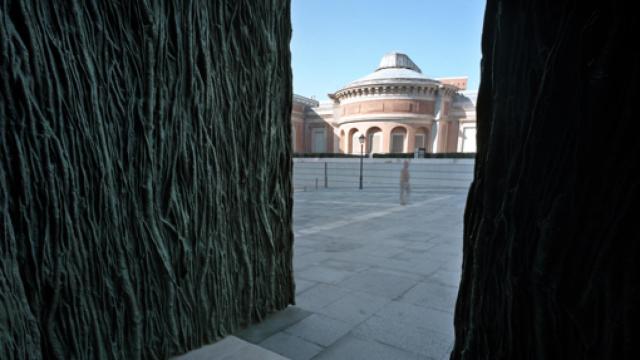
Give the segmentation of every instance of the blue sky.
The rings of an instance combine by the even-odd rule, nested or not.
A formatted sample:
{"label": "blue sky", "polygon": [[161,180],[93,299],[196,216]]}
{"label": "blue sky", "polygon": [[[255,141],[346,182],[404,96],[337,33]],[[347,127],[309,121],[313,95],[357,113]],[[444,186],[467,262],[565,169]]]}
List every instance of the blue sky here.
{"label": "blue sky", "polygon": [[480,44],[485,0],[292,0],[292,21],[293,31],[291,44],[294,92],[307,97],[314,96],[319,100],[327,100],[326,94],[337,90],[349,82],[374,71],[381,57],[387,52],[398,51],[408,54],[428,77],[469,76],[469,91],[478,88],[481,53]]}

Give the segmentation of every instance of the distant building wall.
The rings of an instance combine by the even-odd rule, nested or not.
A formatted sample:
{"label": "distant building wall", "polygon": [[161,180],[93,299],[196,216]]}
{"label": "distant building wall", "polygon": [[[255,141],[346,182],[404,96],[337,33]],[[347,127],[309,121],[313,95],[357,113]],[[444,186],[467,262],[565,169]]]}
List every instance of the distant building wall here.
{"label": "distant building wall", "polygon": [[454,86],[459,90],[462,91],[467,90],[467,86],[468,78],[466,77],[449,77],[447,78],[437,78],[436,80],[440,81],[442,84],[446,84]]}

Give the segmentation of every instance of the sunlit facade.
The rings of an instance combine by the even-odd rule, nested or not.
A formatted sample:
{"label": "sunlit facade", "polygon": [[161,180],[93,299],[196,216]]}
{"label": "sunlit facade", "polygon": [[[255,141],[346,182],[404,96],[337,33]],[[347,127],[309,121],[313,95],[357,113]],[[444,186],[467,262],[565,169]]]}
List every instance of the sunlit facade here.
{"label": "sunlit facade", "polygon": [[292,132],[293,150],[297,153],[333,153],[360,154],[360,143],[358,137],[365,135],[364,153],[411,153],[419,149],[433,153],[476,152],[475,139],[476,124],[475,109],[475,93],[466,92],[467,77],[459,77],[431,79],[424,75],[418,66],[405,54],[392,52],[383,57],[378,68],[372,73],[351,83],[329,95],[330,101],[321,102],[298,95],[294,96],[292,116]]}

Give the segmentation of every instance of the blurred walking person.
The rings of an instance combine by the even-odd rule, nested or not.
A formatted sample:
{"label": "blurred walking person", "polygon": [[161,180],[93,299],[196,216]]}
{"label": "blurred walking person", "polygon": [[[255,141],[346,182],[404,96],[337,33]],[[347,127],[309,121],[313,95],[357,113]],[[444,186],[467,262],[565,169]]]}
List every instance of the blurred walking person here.
{"label": "blurred walking person", "polygon": [[410,190],[409,177],[410,179],[409,171],[408,166],[409,168],[409,161],[405,159],[403,166],[400,177],[400,204],[405,206],[408,202],[408,199]]}

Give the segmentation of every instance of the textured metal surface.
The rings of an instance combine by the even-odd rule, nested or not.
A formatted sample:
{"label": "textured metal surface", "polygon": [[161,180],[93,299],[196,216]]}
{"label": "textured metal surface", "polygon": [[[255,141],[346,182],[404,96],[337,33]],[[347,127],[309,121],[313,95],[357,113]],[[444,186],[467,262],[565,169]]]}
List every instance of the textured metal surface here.
{"label": "textured metal surface", "polygon": [[406,54],[397,52],[391,52],[384,55],[380,62],[378,67],[376,71],[387,68],[404,68],[412,70],[421,73],[420,69]]}
{"label": "textured metal surface", "polygon": [[0,11],[0,357],[4,359],[51,358],[165,358],[208,343],[293,302],[289,115],[292,100],[289,43],[291,32],[288,0],[260,1],[215,0],[211,1],[1,1]]}
{"label": "textured metal surface", "polygon": [[636,47],[630,48],[628,39],[636,36],[640,19],[631,2],[614,0],[605,2],[488,0],[486,9],[483,34],[482,78],[478,99],[478,144],[474,178],[465,213],[463,272],[455,315],[456,343],[451,359],[637,359],[640,294],[640,230],[638,226],[640,149],[636,114],[640,73],[640,53]]}

